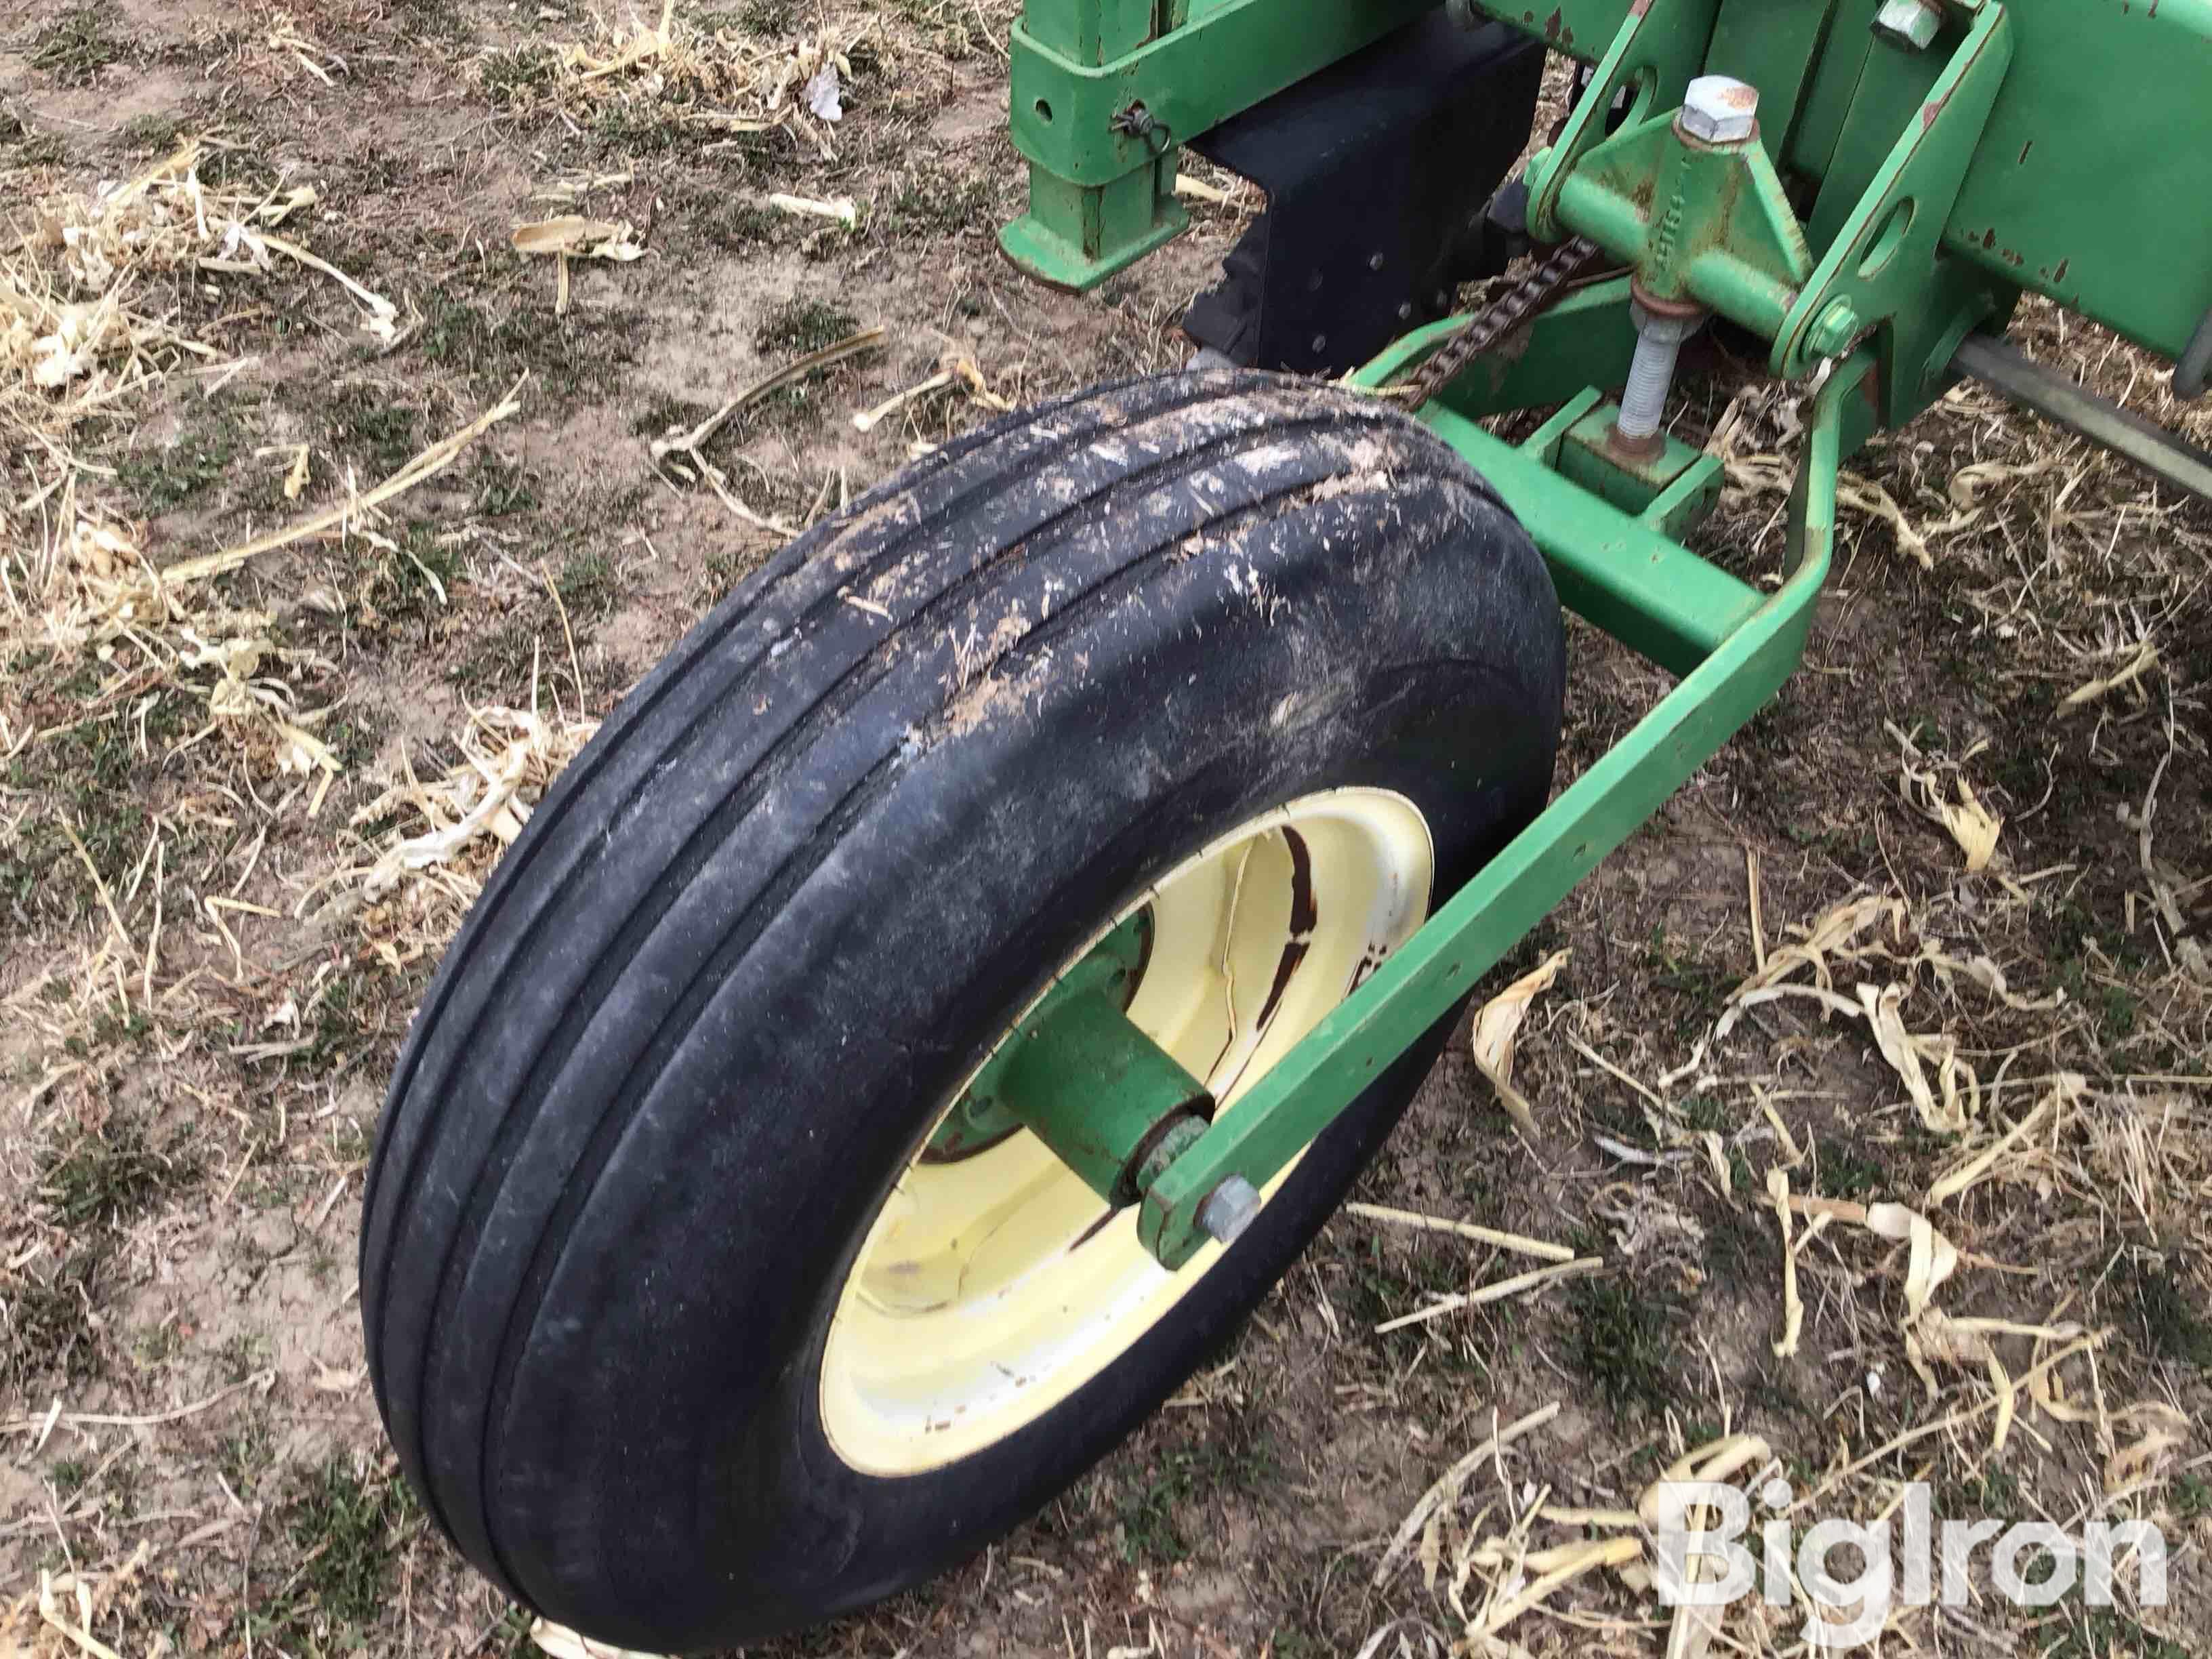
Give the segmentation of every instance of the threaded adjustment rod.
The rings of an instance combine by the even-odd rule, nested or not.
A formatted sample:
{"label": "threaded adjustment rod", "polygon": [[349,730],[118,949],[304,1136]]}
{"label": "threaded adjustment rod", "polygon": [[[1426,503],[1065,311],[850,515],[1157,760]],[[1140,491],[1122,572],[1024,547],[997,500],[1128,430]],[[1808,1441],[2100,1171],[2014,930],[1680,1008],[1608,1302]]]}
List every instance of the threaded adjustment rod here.
{"label": "threaded adjustment rod", "polygon": [[1616,422],[1616,430],[1625,447],[1642,451],[1657,447],[1659,432],[1681,346],[1703,324],[1702,315],[1666,316],[1652,313],[1638,303],[1632,311],[1639,334]]}

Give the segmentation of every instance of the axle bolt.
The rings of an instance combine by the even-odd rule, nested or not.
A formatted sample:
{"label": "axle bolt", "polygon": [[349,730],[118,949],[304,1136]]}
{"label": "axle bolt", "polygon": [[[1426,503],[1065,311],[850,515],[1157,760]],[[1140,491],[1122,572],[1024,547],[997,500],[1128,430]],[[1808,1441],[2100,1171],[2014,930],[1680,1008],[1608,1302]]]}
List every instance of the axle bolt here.
{"label": "axle bolt", "polygon": [[1248,1179],[1233,1174],[1220,1182],[1201,1205],[1198,1215],[1199,1224],[1207,1235],[1224,1246],[1232,1243],[1255,1220],[1262,1206],[1261,1195]]}
{"label": "axle bolt", "polygon": [[1730,76],[1714,75],[1697,77],[1689,82],[1677,123],[1683,134],[1711,145],[1738,143],[1749,139],[1755,131],[1759,95],[1755,87]]}
{"label": "axle bolt", "polygon": [[1896,45],[1914,51],[1926,51],[1933,43],[1942,22],[1943,12],[1938,0],[1885,0],[1873,25],[1875,33]]}
{"label": "axle bolt", "polygon": [[1839,299],[1832,302],[1814,322],[1808,343],[1814,354],[1822,356],[1834,356],[1845,350],[1861,330],[1860,319],[1849,301]]}

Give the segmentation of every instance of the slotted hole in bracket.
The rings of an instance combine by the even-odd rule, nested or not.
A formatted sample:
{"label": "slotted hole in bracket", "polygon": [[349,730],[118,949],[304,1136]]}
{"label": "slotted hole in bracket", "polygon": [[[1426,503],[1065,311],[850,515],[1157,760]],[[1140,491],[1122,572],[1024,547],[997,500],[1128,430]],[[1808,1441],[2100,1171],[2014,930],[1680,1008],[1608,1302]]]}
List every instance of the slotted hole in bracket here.
{"label": "slotted hole in bracket", "polygon": [[1632,126],[1644,120],[1651,114],[1656,100],[1657,77],[1656,71],[1649,66],[1636,69],[1626,83],[1629,100],[1627,113],[1620,124],[1623,126]]}
{"label": "slotted hole in bracket", "polygon": [[1916,215],[1916,203],[1909,197],[1899,202],[1871,240],[1857,270],[1861,279],[1871,279],[1879,275],[1896,254]]}

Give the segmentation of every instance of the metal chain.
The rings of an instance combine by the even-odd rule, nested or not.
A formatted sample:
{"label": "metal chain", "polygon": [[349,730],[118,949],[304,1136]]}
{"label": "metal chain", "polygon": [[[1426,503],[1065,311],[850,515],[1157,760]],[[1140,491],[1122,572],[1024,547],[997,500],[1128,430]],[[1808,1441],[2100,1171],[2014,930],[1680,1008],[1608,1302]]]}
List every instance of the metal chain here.
{"label": "metal chain", "polygon": [[1411,378],[1391,388],[1393,393],[1404,393],[1415,406],[1428,402],[1477,358],[1490,350],[1550,304],[1587,264],[1600,256],[1601,249],[1589,240],[1577,235],[1559,246],[1539,267],[1498,300],[1474,315],[1420,364]]}

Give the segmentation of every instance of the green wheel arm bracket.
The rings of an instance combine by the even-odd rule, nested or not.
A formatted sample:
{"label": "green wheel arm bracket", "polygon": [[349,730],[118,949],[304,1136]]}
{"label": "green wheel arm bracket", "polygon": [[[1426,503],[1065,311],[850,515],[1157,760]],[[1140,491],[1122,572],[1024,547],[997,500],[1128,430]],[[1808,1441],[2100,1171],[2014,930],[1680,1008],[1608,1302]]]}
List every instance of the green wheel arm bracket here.
{"label": "green wheel arm bracket", "polygon": [[[1140,1213],[1139,1234],[1156,1259],[1173,1268],[1188,1261],[1206,1241],[1198,1215],[1205,1199],[1231,1175],[1262,1187],[1426,1027],[1436,1020],[1771,696],[1798,663],[1832,552],[1836,481],[1847,436],[1864,432],[1868,416],[1850,406],[1864,398],[1870,359],[1862,352],[1839,366],[1820,391],[1790,509],[1790,571],[1780,587],[1737,624],[1620,743],[1582,775],[1363,986],[1331,1013],[1148,1188]],[[1427,421],[1525,514],[1565,588],[1613,580],[1588,567],[1610,565],[1618,556],[1582,547],[1573,526],[1543,521],[1557,503],[1534,475],[1549,469],[1462,417],[1431,405]]]}

